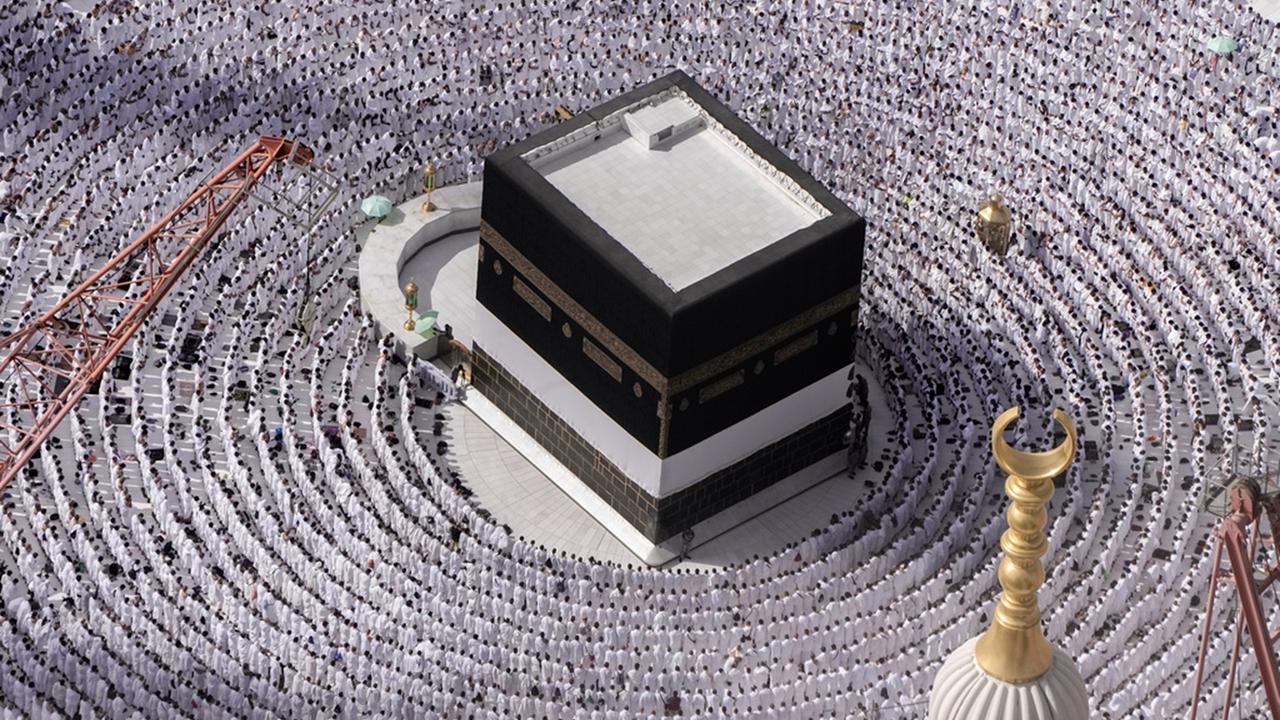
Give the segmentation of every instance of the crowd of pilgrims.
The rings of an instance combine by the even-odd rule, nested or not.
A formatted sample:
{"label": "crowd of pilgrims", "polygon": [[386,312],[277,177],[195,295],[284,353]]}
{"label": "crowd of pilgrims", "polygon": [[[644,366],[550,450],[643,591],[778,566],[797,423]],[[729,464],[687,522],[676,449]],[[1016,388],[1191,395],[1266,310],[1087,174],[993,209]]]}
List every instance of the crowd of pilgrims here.
{"label": "crowd of pilgrims", "polygon": [[[27,322],[184,197],[198,179],[264,133],[302,139],[345,183],[339,203],[304,239],[262,207],[247,204],[129,344],[130,369],[110,371],[4,495],[0,523],[0,713],[5,717],[845,718],[878,709],[880,717],[920,717],[935,673],[948,652],[986,627],[994,603],[1004,481],[985,444],[991,419],[1007,406],[1062,407],[1079,422],[1085,447],[1050,508],[1048,580],[1040,595],[1048,637],[1078,660],[1097,718],[1176,717],[1189,707],[1211,558],[1203,545],[1213,521],[1197,504],[1207,474],[1226,447],[1266,462],[1280,339],[1263,299],[1278,297],[1274,28],[1237,1],[1145,3],[1133,0],[636,2],[529,0],[499,2],[190,3],[82,0],[4,4],[0,58],[0,332]],[[554,122],[555,105],[581,109],[676,67],[686,71],[838,193],[870,222],[857,354],[886,392],[892,430],[858,507],[834,508],[828,526],[769,555],[708,572],[611,565],[518,538],[471,501],[433,428],[456,389],[434,366],[396,359],[348,285],[359,197],[376,191],[406,200],[425,161],[435,161],[444,183],[478,179],[487,152]],[[993,189],[1004,192],[1016,216],[1015,247],[1006,259],[988,254],[972,237],[973,208]],[[1226,619],[1210,632],[1205,697],[1220,697],[1234,634]],[[1234,55],[1213,57],[1203,42],[1221,33],[1241,39]],[[1018,441],[1050,443],[1043,411]],[[1241,708],[1260,709],[1261,687],[1243,681]]]}

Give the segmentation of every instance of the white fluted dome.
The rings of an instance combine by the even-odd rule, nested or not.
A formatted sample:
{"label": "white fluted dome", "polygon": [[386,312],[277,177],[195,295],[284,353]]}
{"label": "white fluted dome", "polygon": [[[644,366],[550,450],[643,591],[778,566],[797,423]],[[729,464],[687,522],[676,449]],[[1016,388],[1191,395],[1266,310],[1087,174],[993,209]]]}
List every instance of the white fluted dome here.
{"label": "white fluted dome", "polygon": [[977,663],[974,649],[979,638],[975,637],[966,642],[947,658],[935,679],[929,705],[929,720],[1087,720],[1089,714],[1087,693],[1082,679],[1070,656],[1055,647],[1051,669],[1035,681],[1021,684],[1008,683],[989,676]]}

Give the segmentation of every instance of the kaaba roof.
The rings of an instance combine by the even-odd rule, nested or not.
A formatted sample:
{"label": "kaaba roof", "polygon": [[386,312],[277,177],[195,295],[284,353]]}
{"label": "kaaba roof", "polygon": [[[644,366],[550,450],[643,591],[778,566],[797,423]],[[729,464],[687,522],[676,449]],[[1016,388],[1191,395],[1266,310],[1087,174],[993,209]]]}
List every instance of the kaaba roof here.
{"label": "kaaba roof", "polygon": [[684,73],[677,70],[486,157],[481,231],[495,233],[558,288],[662,374],[670,377],[706,362],[813,307],[859,286],[865,227],[863,219]]}
{"label": "kaaba roof", "polygon": [[756,153],[676,85],[632,103],[551,142],[524,153],[522,157],[568,199],[676,292],[832,213],[805,190]]}

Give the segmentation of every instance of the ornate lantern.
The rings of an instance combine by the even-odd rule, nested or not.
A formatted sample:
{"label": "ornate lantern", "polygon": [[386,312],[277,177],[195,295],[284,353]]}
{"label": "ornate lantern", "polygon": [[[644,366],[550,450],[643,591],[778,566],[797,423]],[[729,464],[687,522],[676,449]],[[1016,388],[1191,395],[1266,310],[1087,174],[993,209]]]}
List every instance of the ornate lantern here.
{"label": "ornate lantern", "polygon": [[1005,205],[1003,197],[999,194],[993,194],[978,210],[976,220],[976,232],[979,238],[991,251],[1003,256],[1007,254],[1011,235],[1011,213]]}
{"label": "ornate lantern", "polygon": [[414,317],[414,313],[418,305],[418,287],[414,281],[410,280],[404,287],[403,291],[405,296],[405,307],[408,313],[408,317],[403,326],[406,331],[413,332],[417,326]]}
{"label": "ornate lantern", "polygon": [[423,171],[423,185],[427,198],[422,207],[424,213],[431,212],[437,209],[432,202],[431,196],[436,186],[436,176],[437,172],[434,164],[428,162]]}

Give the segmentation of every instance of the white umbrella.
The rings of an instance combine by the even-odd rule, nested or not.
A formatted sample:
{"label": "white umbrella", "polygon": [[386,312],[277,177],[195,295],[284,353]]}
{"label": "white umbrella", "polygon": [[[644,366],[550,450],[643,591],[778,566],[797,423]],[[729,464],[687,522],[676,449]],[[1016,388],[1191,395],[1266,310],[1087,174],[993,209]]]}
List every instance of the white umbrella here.
{"label": "white umbrella", "polygon": [[1253,10],[1266,19],[1274,21],[1280,21],[1280,0],[1251,0],[1251,6]]}

